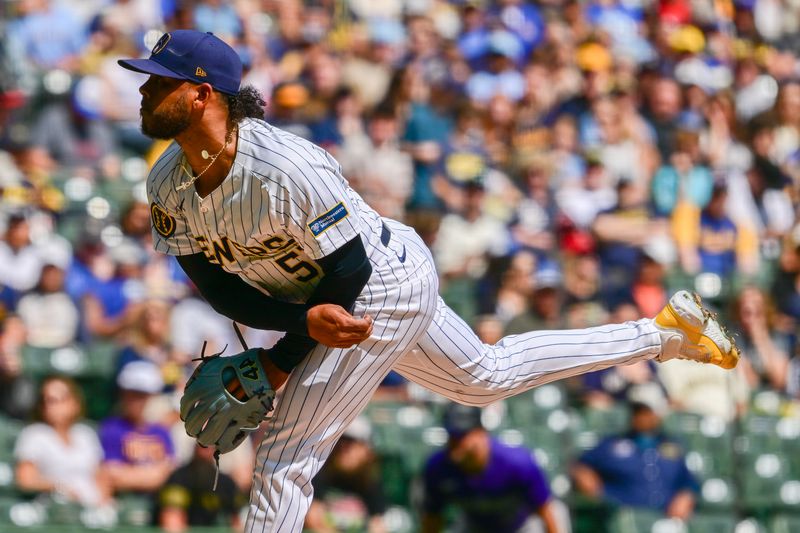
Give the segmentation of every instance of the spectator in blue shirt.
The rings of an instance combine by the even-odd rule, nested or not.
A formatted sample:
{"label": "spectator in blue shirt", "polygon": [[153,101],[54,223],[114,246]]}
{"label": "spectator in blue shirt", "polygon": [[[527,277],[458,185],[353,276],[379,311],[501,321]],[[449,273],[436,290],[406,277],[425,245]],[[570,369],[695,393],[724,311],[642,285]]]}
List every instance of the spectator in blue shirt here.
{"label": "spectator in blue shirt", "polygon": [[23,16],[11,24],[10,38],[16,46],[34,66],[42,70],[60,68],[71,71],[77,68],[78,58],[87,40],[86,30],[74,11],[68,7],[49,0],[35,0],[23,4],[20,8]]}
{"label": "spectator in blue shirt", "polygon": [[423,504],[422,533],[442,532],[444,525],[443,513],[447,507],[455,507],[459,512],[461,520],[454,531],[469,533],[491,532],[498,533],[545,531],[550,533],[569,531],[568,520],[559,520],[558,511],[552,501],[547,479],[535,462],[530,450],[519,447],[509,447],[494,439],[481,425],[481,409],[452,403],[445,413],[444,424],[449,436],[447,448],[437,452],[429,458],[424,471],[425,494]]}
{"label": "spectator in blue shirt", "polygon": [[193,15],[195,28],[200,31],[212,32],[224,38],[231,39],[240,37],[243,31],[242,23],[234,7],[220,0],[206,0],[200,2],[195,6]]}
{"label": "spectator in blue shirt", "polygon": [[661,510],[669,517],[684,520],[688,519],[693,511],[698,484],[686,466],[684,450],[677,442],[662,432],[661,419],[666,403],[665,398],[642,395],[631,403],[630,429],[625,434],[608,437],[581,456],[572,471],[576,489],[591,498],[618,505]]}

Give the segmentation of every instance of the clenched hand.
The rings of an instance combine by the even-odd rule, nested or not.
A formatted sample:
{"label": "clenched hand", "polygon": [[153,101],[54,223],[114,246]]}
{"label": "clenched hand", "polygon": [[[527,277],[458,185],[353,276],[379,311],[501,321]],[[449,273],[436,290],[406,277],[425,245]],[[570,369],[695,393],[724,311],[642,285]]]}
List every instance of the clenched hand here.
{"label": "clenched hand", "polygon": [[349,347],[359,343],[366,339],[371,335],[373,328],[373,320],[368,315],[360,318],[353,316],[340,306],[333,304],[321,304],[313,307],[307,312],[307,325],[309,336],[327,347],[342,348]]}

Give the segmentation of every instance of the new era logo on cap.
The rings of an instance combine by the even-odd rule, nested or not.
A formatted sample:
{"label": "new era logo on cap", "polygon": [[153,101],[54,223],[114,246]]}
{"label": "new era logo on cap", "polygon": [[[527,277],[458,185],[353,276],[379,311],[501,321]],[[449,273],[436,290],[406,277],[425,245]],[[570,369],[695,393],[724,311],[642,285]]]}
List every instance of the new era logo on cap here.
{"label": "new era logo on cap", "polygon": [[197,83],[208,83],[216,90],[231,95],[238,94],[242,72],[242,63],[236,51],[213,34],[190,30],[177,30],[163,35],[154,46],[148,59],[130,59],[117,62],[126,69],[148,74],[190,81]]}

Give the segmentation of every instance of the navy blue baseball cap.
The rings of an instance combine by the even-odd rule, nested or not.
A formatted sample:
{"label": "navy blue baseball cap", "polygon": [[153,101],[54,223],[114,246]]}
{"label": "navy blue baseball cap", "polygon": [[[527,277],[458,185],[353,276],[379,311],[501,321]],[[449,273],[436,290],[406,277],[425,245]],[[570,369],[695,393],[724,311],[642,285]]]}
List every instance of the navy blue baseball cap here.
{"label": "navy blue baseball cap", "polygon": [[117,61],[121,66],[132,71],[171,78],[181,79],[197,83],[208,83],[216,90],[229,95],[236,95],[240,87],[242,72],[242,62],[234,49],[213,34],[192,30],[176,30],[164,34],[152,49],[150,57],[146,59],[129,59]]}
{"label": "navy blue baseball cap", "polygon": [[474,429],[483,428],[481,420],[482,410],[478,407],[462,405],[463,404],[451,403],[445,410],[442,423],[450,438],[453,439],[458,439]]}

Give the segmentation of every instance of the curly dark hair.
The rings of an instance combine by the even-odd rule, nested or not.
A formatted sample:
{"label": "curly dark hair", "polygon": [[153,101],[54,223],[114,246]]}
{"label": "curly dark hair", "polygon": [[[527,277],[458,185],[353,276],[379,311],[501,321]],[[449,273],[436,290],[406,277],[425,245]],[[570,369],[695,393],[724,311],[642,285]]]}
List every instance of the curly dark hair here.
{"label": "curly dark hair", "polygon": [[260,93],[252,86],[248,85],[241,88],[235,96],[226,95],[230,124],[237,124],[246,118],[250,118],[263,119],[265,115],[265,108],[266,102]]}

